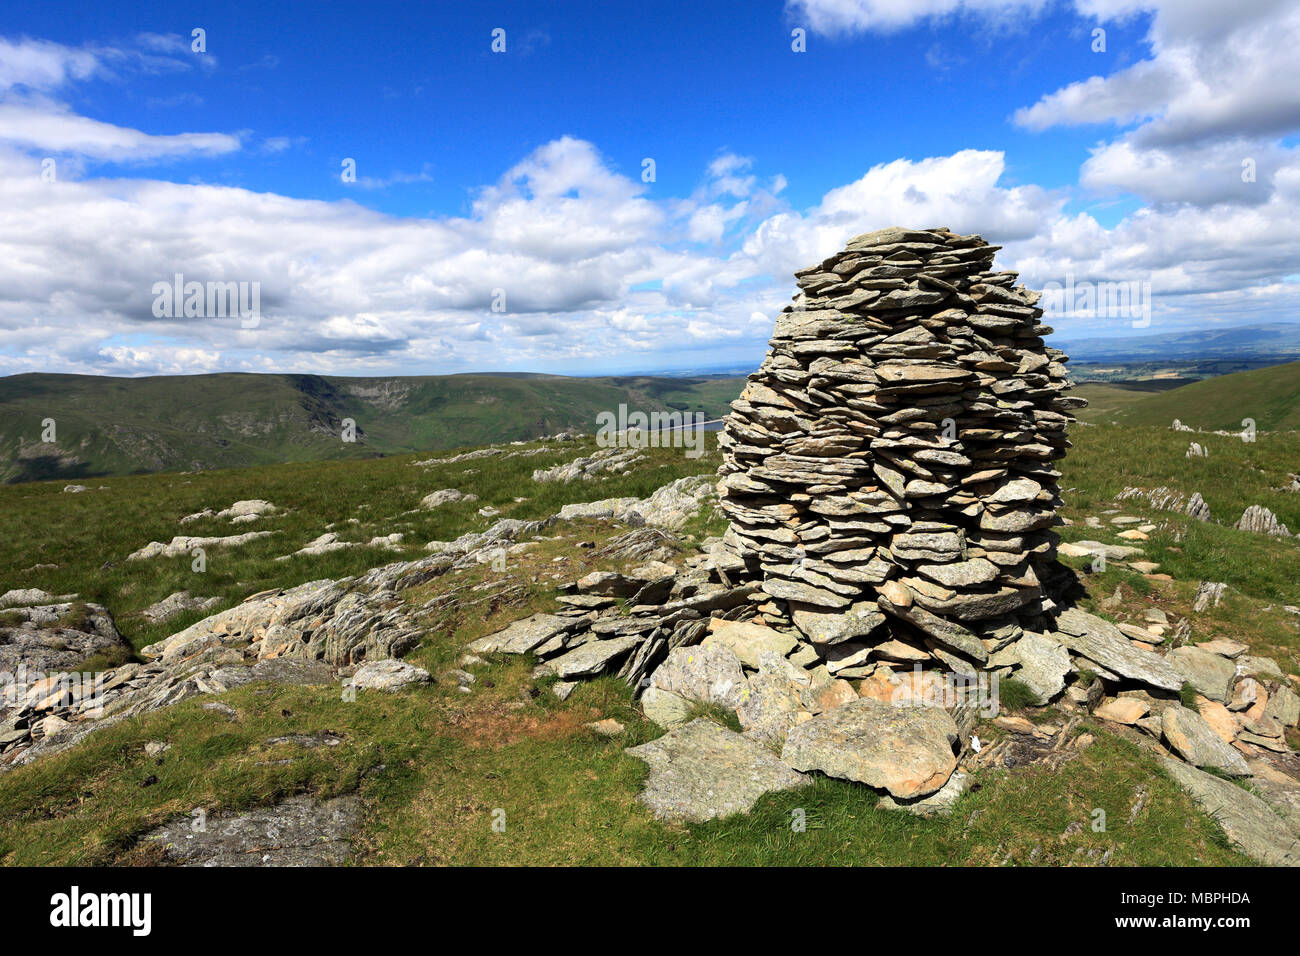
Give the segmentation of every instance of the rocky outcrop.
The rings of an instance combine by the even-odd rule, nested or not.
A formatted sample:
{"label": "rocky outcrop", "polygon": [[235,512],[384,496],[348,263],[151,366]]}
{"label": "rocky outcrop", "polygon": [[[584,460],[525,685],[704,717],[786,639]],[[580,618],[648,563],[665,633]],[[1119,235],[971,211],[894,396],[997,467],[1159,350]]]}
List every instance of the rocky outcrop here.
{"label": "rocky outcrop", "polygon": [[405,662],[391,659],[368,661],[356,669],[351,680],[353,687],[357,689],[379,690],[391,692],[413,684],[428,683],[431,679],[429,672]]}
{"label": "rocky outcrop", "polygon": [[257,531],[237,535],[208,537],[190,536],[175,536],[169,543],[153,542],[127,555],[127,560],[143,560],[156,557],[171,557],[190,554],[194,549],[205,549],[234,547],[277,533],[273,531]]}
{"label": "rocky outcrop", "polygon": [[1163,758],[1162,764],[1167,773],[1191,794],[1196,803],[1220,825],[1232,843],[1252,858],[1268,866],[1300,866],[1300,835],[1261,798],[1229,782],[1170,758]]}
{"label": "rocky outcrop", "polygon": [[263,515],[270,515],[277,512],[277,507],[270,502],[258,499],[236,501],[228,508],[215,512],[209,509],[188,515],[180,519],[180,523],[184,524],[208,518],[228,519],[233,523],[248,523],[256,520]]}
{"label": "rocky outcrop", "polygon": [[1281,523],[1269,509],[1260,505],[1251,505],[1245,511],[1235,526],[1239,530],[1247,531],[1281,537],[1290,537],[1291,533],[1285,524]]}
{"label": "rocky outcrop", "polygon": [[620,520],[636,525],[644,525],[678,531],[716,496],[712,481],[704,476],[688,476],[661,487],[645,499],[628,497],[569,504],[562,507],[558,517],[562,520],[589,518]]}
{"label": "rocky outcrop", "polygon": [[[16,693],[15,684],[23,674],[44,676],[62,671],[78,670],[89,658],[118,655],[129,656],[130,648],[120,634],[112,617],[103,605],[72,602],[65,603],[16,607],[5,611],[0,628],[0,693],[10,698]],[[5,705],[0,698],[0,709]]]}
{"label": "rocky outcrop", "polygon": [[192,596],[189,591],[178,591],[142,610],[141,616],[150,623],[161,623],[183,613],[196,610],[207,611],[223,602],[220,597],[210,597],[204,598]]}
{"label": "rocky outcrop", "polygon": [[420,500],[420,508],[430,509],[438,507],[444,504],[462,501],[469,502],[479,501],[477,495],[464,493],[456,489],[448,488],[430,493]]}
{"label": "rocky outcrop", "polygon": [[351,795],[320,801],[306,795],[298,795],[274,806],[239,814],[213,814],[202,827],[194,827],[194,817],[182,816],[143,835],[142,845],[159,848],[166,864],[182,866],[225,867],[339,866],[352,858],[351,838],[361,824],[360,800]]}
{"label": "rocky outcrop", "polygon": [[588,481],[605,476],[621,474],[627,471],[644,458],[636,449],[613,447],[599,450],[590,456],[584,456],[548,469],[535,470],[532,477],[535,482],[569,482],[577,480]]}
{"label": "rocky outcrop", "polygon": [[1164,486],[1149,489],[1134,487],[1125,487],[1116,498],[1117,501],[1136,499],[1142,500],[1155,509],[1181,513],[1200,521],[1209,521],[1211,517],[1210,509],[1199,493],[1195,492],[1189,497],[1182,493]]}

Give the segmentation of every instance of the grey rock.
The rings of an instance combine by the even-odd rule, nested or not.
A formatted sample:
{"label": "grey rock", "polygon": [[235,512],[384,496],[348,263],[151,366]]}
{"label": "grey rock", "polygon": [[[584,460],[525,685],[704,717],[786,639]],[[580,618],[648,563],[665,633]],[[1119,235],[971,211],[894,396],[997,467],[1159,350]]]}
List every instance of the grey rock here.
{"label": "grey rock", "polygon": [[195,610],[208,611],[221,603],[222,599],[218,597],[194,597],[187,591],[178,591],[142,610],[141,615],[152,624],[168,620],[182,613]]}
{"label": "grey rock", "polygon": [[969,775],[960,771],[955,771],[941,789],[927,796],[910,800],[899,800],[888,794],[882,795],[876,804],[879,808],[892,810],[903,810],[921,817],[950,816],[959,800],[969,789]]}
{"label": "grey rock", "polygon": [[811,716],[804,704],[806,693],[811,690],[813,682],[811,675],[771,650],[763,652],[758,672],[749,677],[736,710],[738,719],[746,735],[774,748],[779,748],[785,742],[789,729]]}
{"label": "grey rock", "polygon": [[953,748],[959,739],[957,725],[946,711],[933,707],[896,706],[869,698],[862,698],[825,712],[795,726],[787,736],[781,758],[793,768],[805,771],[818,770],[832,777],[857,781],[888,792],[896,798],[908,799],[926,796],[941,789],[957,766]]}
{"label": "grey rock", "polygon": [[715,618],[710,624],[711,633],[704,640],[704,646],[719,644],[728,648],[746,667],[755,668],[760,667],[760,657],[764,652],[772,651],[783,658],[794,650],[798,642],[796,638],[772,628],[746,622],[733,622]]}
{"label": "grey rock", "polygon": [[1250,771],[1242,755],[1219,737],[1199,713],[1182,706],[1172,705],[1165,708],[1161,716],[1163,735],[1173,749],[1189,763],[1197,767],[1214,769],[1233,776],[1250,776]]}
{"label": "grey rock", "polygon": [[412,684],[426,683],[430,682],[430,675],[427,671],[402,661],[388,659],[363,663],[353,674],[352,683],[358,689],[394,691]]}
{"label": "grey rock", "polygon": [[577,677],[591,677],[603,672],[619,659],[629,653],[642,642],[638,636],[589,641],[543,664],[547,672],[565,680]]}
{"label": "grey rock", "polygon": [[1220,825],[1231,843],[1243,853],[1260,863],[1270,866],[1300,866],[1300,838],[1277,813],[1258,797],[1229,782],[1170,758],[1162,758],[1161,763],[1168,774],[1184,789],[1190,793],[1197,804]]}
{"label": "grey rock", "polygon": [[236,815],[215,814],[208,817],[204,828],[196,828],[194,818],[185,815],[143,835],[143,840],[161,844],[165,860],[173,865],[215,867],[272,866],[335,866],[348,862],[352,855],[351,838],[360,826],[360,808],[356,796],[344,796],[322,802],[301,794],[274,806]]}
{"label": "grey rock", "polygon": [[1034,703],[1040,706],[1046,705],[1064,690],[1066,677],[1072,669],[1068,651],[1060,643],[1048,636],[1027,631],[1020,639],[995,655],[991,662],[995,664],[1013,663],[1019,666],[1012,676],[1029,688],[1035,695]]}
{"label": "grey rock", "polygon": [[466,494],[456,489],[448,488],[430,493],[421,499],[419,507],[427,509],[435,508],[444,504],[462,501],[471,502],[479,500],[475,494]]}
{"label": "grey rock", "polygon": [[669,728],[679,726],[688,720],[695,707],[695,703],[678,694],[653,686],[646,688],[641,697],[641,705],[646,718],[662,727]]}
{"label": "grey rock", "polygon": [[740,660],[730,647],[720,644],[707,644],[671,649],[662,664],[650,675],[648,687],[673,694],[689,702],[714,704],[733,709],[740,703],[746,687],[746,680]]}
{"label": "grey rock", "polygon": [[1224,704],[1231,698],[1232,689],[1236,676],[1236,667],[1229,659],[1193,646],[1176,647],[1169,652],[1165,659],[1184,680],[1192,685],[1198,693]]}
{"label": "grey rock", "polygon": [[1069,608],[1057,617],[1056,624],[1058,631],[1052,635],[1068,648],[1105,669],[1123,677],[1138,681],[1160,689],[1178,691],[1182,686],[1183,678],[1166,660],[1151,652],[1135,647],[1114,624],[1077,608]]}
{"label": "grey rock", "polygon": [[1281,523],[1269,509],[1260,505],[1251,505],[1245,511],[1235,527],[1240,530],[1280,537],[1291,537],[1290,532],[1285,524]]}
{"label": "grey rock", "polygon": [[474,641],[465,646],[468,651],[475,654],[496,653],[521,654],[531,652],[556,636],[571,631],[575,626],[573,619],[555,615],[539,613],[511,624],[504,629]]}
{"label": "grey rock", "polygon": [[792,789],[807,785],[810,780],[783,763],[763,745],[725,728],[706,718],[698,718],[660,738],[625,751],[650,765],[645,791],[638,797],[659,819],[698,822],[749,811],[760,797],[769,792]]}
{"label": "grey rock", "polygon": [[868,637],[884,623],[885,617],[874,601],[860,601],[839,612],[828,612],[796,607],[792,614],[794,624],[808,640],[817,645],[833,645]]}
{"label": "grey rock", "polygon": [[0,596],[0,608],[7,608],[12,606],[50,603],[54,601],[54,596],[42,590],[34,588],[23,588],[21,589],[10,589]]}

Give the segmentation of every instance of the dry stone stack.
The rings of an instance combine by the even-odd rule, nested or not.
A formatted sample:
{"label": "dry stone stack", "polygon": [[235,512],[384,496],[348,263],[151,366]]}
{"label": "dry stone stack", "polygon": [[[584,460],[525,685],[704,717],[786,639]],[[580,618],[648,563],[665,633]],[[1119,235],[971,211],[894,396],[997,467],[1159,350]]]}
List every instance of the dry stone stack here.
{"label": "dry stone stack", "polygon": [[1069,446],[1065,429],[1083,400],[1067,397],[1066,355],[1046,345],[1037,294],[1016,283],[1017,273],[994,270],[995,245],[941,228],[923,231],[891,228],[853,238],[841,253],[796,274],[800,291],[777,319],[767,355],[730,412],[722,437],[721,505],[731,524],[718,559],[720,570],[735,581],[758,580],[770,600],[762,612],[776,626],[791,622],[838,677],[857,677],[868,655],[905,661],[927,657],[959,672],[972,672],[1025,630],[1048,630],[1054,605],[1042,585],[1055,554],[1059,473],[1053,464]]}

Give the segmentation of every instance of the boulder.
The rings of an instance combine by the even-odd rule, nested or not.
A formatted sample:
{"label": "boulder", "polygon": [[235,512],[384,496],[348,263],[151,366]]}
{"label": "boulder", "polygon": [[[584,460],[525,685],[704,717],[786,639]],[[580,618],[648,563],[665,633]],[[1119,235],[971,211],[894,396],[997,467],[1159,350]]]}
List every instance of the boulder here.
{"label": "boulder", "polygon": [[819,770],[829,776],[860,782],[901,799],[924,797],[941,789],[951,776],[957,763],[953,748],[958,740],[958,728],[949,713],[937,707],[898,706],[865,697],[818,715],[792,728],[782,750],[782,760],[799,771]]}
{"label": "boulder", "polygon": [[1066,647],[1110,672],[1160,689],[1176,691],[1182,687],[1183,678],[1166,660],[1153,653],[1136,648],[1114,624],[1078,608],[1069,608],[1057,616],[1055,637]]}
{"label": "boulder", "polygon": [[639,798],[659,819],[689,822],[699,822],[749,811],[758,799],[766,793],[806,786],[811,780],[792,769],[761,744],[725,728],[706,718],[698,718],[651,742],[627,749],[627,753],[649,764],[650,770],[645,789]]}
{"label": "boulder", "polygon": [[1300,837],[1264,800],[1234,784],[1170,758],[1162,758],[1161,763],[1166,772],[1193,797],[1196,803],[1220,825],[1231,843],[1244,854],[1267,866],[1300,866]]}
{"label": "boulder", "polygon": [[743,664],[750,668],[759,668],[761,655],[768,650],[784,657],[794,650],[798,643],[797,638],[770,628],[751,623],[729,621],[719,618],[712,618],[709,622],[709,636],[704,639],[704,646],[720,644],[730,649]]}

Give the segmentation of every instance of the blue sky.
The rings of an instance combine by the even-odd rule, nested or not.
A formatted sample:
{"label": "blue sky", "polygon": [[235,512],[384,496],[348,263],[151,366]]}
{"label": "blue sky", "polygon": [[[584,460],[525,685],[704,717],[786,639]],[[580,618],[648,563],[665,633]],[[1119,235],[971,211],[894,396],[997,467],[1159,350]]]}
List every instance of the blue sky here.
{"label": "blue sky", "polygon": [[[1258,0],[1231,10],[1200,0],[802,0],[795,2],[561,3],[43,4],[11,8],[0,31],[0,186],[12,201],[0,241],[0,370],[138,374],[248,369],[374,374],[510,369],[592,373],[755,362],[791,285],[790,272],[836,250],[854,233],[894,223],[975,231],[1007,246],[1000,260],[1034,286],[1065,279],[1150,283],[1154,330],[1294,319],[1300,82],[1293,54],[1300,27],[1295,4]],[[260,282],[259,324],[156,315],[153,283],[182,271],[187,279]],[[1064,335],[1130,335],[1127,321],[1067,313],[1054,322]],[[506,30],[506,53],[491,52],[492,29]],[[793,29],[806,30],[806,53],[791,50]],[[356,161],[357,182],[340,180],[343,160]],[[205,30],[206,53],[191,50],[193,29]],[[644,158],[654,159],[656,180],[642,182]],[[505,289],[506,309],[492,311],[493,290]],[[1242,183],[1243,161],[1257,164],[1255,181]],[[1093,51],[1095,27],[1105,29],[1105,52]]]}

